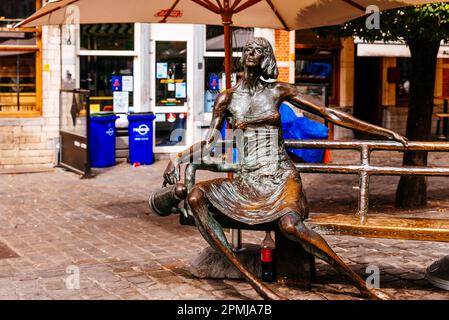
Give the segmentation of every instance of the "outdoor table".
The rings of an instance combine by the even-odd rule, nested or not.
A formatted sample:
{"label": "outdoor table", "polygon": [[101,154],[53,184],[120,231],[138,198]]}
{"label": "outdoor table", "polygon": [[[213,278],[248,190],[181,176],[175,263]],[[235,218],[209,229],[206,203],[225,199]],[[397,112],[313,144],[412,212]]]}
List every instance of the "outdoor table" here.
{"label": "outdoor table", "polygon": [[[433,115],[438,118],[436,132],[437,137],[440,139],[448,139],[449,137],[449,119],[448,106],[449,96],[440,96],[434,98],[437,99],[444,100],[443,109],[443,113],[437,113]],[[443,120],[443,131],[441,135],[440,134],[441,124],[441,120]]]}

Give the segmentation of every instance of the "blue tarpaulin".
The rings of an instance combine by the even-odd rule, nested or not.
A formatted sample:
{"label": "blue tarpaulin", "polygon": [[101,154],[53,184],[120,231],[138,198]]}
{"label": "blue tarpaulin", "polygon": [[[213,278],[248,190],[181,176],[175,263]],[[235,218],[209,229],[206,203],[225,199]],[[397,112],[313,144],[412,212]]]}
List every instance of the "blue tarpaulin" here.
{"label": "blue tarpaulin", "polygon": [[[286,104],[281,104],[280,109],[281,119],[284,139],[306,140],[311,139],[328,139],[328,128],[324,125],[318,122],[309,119],[305,117],[298,117],[290,107]],[[317,163],[322,162],[324,151],[323,149],[286,149],[290,152],[301,158],[308,163]]]}
{"label": "blue tarpaulin", "polygon": [[[318,122],[309,119],[305,117],[298,117],[292,109],[286,104],[281,104],[280,110],[283,134],[284,139],[306,140],[311,139],[328,139],[328,128],[324,125]],[[298,149],[290,148],[286,150],[301,158],[308,163],[319,163],[323,161],[324,149]],[[237,152],[236,148],[233,148],[233,163],[237,162]],[[222,138],[225,139],[225,133],[226,123],[224,123],[221,130]]]}

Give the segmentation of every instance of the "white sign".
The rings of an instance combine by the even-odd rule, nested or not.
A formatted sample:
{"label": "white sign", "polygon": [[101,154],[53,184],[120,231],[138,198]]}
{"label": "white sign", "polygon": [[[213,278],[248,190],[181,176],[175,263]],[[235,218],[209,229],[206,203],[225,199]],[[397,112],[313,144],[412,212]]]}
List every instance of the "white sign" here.
{"label": "white sign", "polygon": [[156,70],[156,78],[159,79],[166,79],[168,76],[168,63],[157,63]]}
{"label": "white sign", "polygon": [[178,82],[176,83],[175,84],[175,98],[186,98],[186,82]]}
{"label": "white sign", "polygon": [[137,132],[140,135],[145,135],[149,133],[150,132],[150,128],[145,124],[142,124],[138,127],[133,129],[133,132]]}
{"label": "white sign", "polygon": [[124,113],[128,112],[129,102],[129,94],[128,92],[120,91],[114,91],[113,94],[113,111],[116,113]]}
{"label": "white sign", "polygon": [[133,91],[133,76],[123,76],[122,79],[122,91],[131,92]]}
{"label": "white sign", "polygon": [[114,133],[114,129],[111,127],[106,131],[105,132],[106,134],[112,137]]}
{"label": "white sign", "polygon": [[164,122],[166,121],[166,117],[164,113],[157,113],[156,116],[155,122]]}

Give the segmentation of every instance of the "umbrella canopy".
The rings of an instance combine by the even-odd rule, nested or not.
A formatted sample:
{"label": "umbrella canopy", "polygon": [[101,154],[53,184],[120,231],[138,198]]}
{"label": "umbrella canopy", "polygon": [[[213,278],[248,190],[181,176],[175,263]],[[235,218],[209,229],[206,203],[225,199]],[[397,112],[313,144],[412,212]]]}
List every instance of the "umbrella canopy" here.
{"label": "umbrella canopy", "polygon": [[64,24],[68,22],[67,7],[73,5],[79,8],[79,23],[90,23],[159,22],[200,24],[220,25],[224,23],[231,23],[235,26],[250,27],[261,27],[279,29],[292,30],[339,24],[360,16],[364,15],[367,7],[374,4],[381,10],[405,6],[445,1],[421,0],[298,0],[294,1],[290,0],[126,0],[53,0],[19,24],[23,26],[31,26],[53,24]]}

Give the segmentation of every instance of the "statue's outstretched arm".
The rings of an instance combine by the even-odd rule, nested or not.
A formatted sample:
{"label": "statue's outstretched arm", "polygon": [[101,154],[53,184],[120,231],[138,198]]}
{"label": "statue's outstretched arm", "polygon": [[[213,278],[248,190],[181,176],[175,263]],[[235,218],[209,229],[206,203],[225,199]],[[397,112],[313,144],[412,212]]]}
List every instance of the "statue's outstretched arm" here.
{"label": "statue's outstretched arm", "polygon": [[164,179],[168,184],[173,184],[180,180],[180,164],[189,162],[192,159],[202,159],[204,156],[208,155],[219,137],[221,137],[220,133],[223,123],[227,106],[228,106],[231,94],[229,91],[224,91],[216,98],[213,109],[212,119],[205,140],[198,142],[187,148],[183,151],[178,153],[168,164],[164,173]]}
{"label": "statue's outstretched arm", "polygon": [[344,112],[323,106],[319,101],[311,98],[307,98],[298,92],[295,86],[283,84],[284,96],[284,100],[303,110],[322,117],[331,122],[337,125],[362,132],[381,136],[401,142],[403,145],[407,146],[407,140],[406,138],[391,130],[362,121]]}

